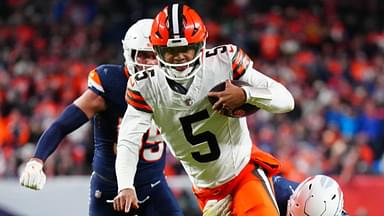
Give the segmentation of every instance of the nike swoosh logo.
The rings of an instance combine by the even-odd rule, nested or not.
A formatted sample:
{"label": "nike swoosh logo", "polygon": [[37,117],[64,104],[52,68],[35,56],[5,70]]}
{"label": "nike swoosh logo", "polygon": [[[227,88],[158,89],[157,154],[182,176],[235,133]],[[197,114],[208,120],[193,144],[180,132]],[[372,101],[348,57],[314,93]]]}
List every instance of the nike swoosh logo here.
{"label": "nike swoosh logo", "polygon": [[150,197],[151,196],[148,196],[146,197],[142,200],[138,200],[138,203],[141,204],[148,200]]}
{"label": "nike swoosh logo", "polygon": [[159,179],[158,181],[152,184],[153,183],[150,184],[152,188],[159,184],[160,184],[161,181]]}

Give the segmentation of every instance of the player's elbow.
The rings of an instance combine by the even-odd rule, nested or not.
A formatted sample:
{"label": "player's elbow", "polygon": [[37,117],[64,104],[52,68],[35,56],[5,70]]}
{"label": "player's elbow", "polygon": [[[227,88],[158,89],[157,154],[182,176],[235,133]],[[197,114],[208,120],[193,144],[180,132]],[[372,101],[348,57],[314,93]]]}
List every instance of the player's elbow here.
{"label": "player's elbow", "polygon": [[293,110],[295,106],[295,104],[293,96],[292,97],[291,93],[289,97],[287,97],[287,103],[285,112],[288,112],[293,111]]}
{"label": "player's elbow", "polygon": [[270,112],[277,113],[286,113],[291,111],[294,109],[295,103],[293,98],[291,94],[288,94],[287,96],[281,97],[277,100],[274,101],[276,101],[270,110]]}
{"label": "player's elbow", "polygon": [[281,106],[280,109],[281,113],[284,113],[289,112],[293,110],[295,106],[294,98],[290,91],[281,84],[280,92],[279,96],[280,94],[279,100],[282,102],[278,104],[282,105]]}

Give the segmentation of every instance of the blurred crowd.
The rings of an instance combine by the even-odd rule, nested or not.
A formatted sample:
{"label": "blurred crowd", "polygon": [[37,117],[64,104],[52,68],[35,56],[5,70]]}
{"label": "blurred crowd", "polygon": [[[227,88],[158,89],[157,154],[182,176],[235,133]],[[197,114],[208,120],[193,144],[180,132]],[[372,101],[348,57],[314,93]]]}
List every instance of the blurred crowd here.
{"label": "blurred crowd", "polygon": [[[207,46],[211,47],[226,43],[233,43],[243,48],[253,60],[255,68],[283,83],[294,95],[296,106],[293,112],[286,114],[270,114],[261,110],[247,119],[255,144],[279,158],[283,165],[283,174],[294,180],[300,180],[309,175],[318,174],[340,175],[347,181],[356,174],[384,175],[384,21],[380,16],[384,11],[378,0],[353,1],[311,0],[264,1],[258,0],[185,1],[199,12],[206,24],[209,34]],[[110,63],[123,64],[121,41],[127,28],[139,18],[152,17],[165,6],[163,1],[155,1],[61,0],[43,1],[21,0],[0,0],[0,178],[17,177],[20,165],[31,156],[39,136],[70,102],[87,88],[87,74],[98,64]],[[65,138],[58,150],[47,161],[46,174],[53,175],[90,174],[93,147],[92,130],[89,124]],[[169,155],[166,171],[168,175],[183,175],[182,167]]]}

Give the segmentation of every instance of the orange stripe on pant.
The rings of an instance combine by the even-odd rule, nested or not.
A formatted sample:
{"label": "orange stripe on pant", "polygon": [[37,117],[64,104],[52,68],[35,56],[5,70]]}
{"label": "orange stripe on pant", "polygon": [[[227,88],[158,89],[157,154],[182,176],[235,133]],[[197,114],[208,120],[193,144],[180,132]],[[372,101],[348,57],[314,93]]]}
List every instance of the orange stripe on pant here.
{"label": "orange stripe on pant", "polygon": [[[192,188],[198,200],[201,209],[203,209],[208,200],[218,200],[222,199],[230,193],[232,197],[232,215],[235,216],[262,215],[273,216],[278,216],[279,214],[278,208],[274,200],[274,195],[271,178],[265,175],[261,168],[257,168],[255,164],[255,155],[259,155],[261,151],[253,149],[251,160],[249,164],[242,170],[238,176],[223,185],[213,188],[198,188],[194,187]],[[258,157],[259,160],[257,164],[259,164],[260,158]]]}

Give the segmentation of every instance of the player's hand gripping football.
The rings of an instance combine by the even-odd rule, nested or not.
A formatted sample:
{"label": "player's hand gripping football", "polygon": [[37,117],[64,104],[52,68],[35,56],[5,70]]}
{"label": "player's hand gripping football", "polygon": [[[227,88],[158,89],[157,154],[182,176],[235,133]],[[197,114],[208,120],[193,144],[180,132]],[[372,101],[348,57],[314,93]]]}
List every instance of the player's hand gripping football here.
{"label": "player's hand gripping football", "polygon": [[218,201],[216,200],[209,200],[206,204],[203,211],[203,216],[230,216],[231,214],[231,206],[232,200],[231,195],[229,195],[224,198]]}
{"label": "player's hand gripping football", "polygon": [[44,174],[43,167],[43,163],[41,160],[37,159],[31,159],[26,165],[21,175],[19,180],[21,185],[28,188],[35,190],[41,190],[44,186],[46,182],[46,175]]}
{"label": "player's hand gripping football", "polygon": [[113,206],[116,211],[123,211],[127,213],[129,212],[131,207],[134,208],[139,208],[138,201],[135,190],[130,188],[128,188],[120,191],[118,195],[114,198],[113,202]]}
{"label": "player's hand gripping football", "polygon": [[212,106],[213,110],[220,112],[221,110],[225,109],[229,111],[231,111],[239,107],[245,103],[246,101],[246,97],[245,93],[242,88],[235,85],[231,83],[231,80],[226,80],[225,83],[225,88],[223,91],[215,92],[209,92],[208,95],[210,97],[217,97],[218,99],[214,105]]}

